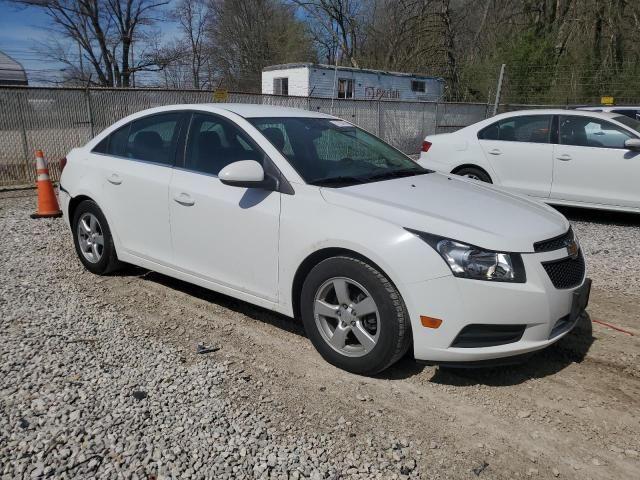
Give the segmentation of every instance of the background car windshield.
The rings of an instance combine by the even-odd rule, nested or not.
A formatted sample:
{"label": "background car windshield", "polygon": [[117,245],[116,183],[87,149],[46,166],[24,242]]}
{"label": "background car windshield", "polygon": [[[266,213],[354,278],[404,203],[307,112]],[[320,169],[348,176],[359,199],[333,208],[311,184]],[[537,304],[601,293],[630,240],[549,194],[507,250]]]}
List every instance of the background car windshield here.
{"label": "background car windshield", "polygon": [[631,128],[637,132],[640,133],[640,121],[637,120],[624,115],[619,115],[621,116],[617,116],[613,119],[624,125]]}
{"label": "background car windshield", "polygon": [[397,174],[420,174],[428,172],[402,153],[370,134],[344,121],[319,118],[278,118],[257,118],[249,120],[286,158],[307,183],[322,183],[340,179],[358,183],[391,177]]}

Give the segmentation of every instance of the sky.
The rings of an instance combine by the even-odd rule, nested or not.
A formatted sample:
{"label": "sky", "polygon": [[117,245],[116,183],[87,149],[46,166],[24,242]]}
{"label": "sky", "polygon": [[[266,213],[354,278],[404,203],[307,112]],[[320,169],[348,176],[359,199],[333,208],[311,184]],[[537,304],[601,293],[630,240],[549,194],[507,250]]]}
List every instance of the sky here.
{"label": "sky", "polygon": [[0,1],[0,50],[22,64],[27,71],[29,78],[33,77],[34,81],[41,78],[45,79],[49,75],[63,67],[59,63],[47,60],[45,56],[34,51],[50,34],[48,26],[49,21],[44,12],[33,8],[18,8]]}
{"label": "sky", "polygon": [[[42,51],[42,45],[52,36],[51,22],[45,13],[38,8],[27,8],[10,5],[0,0],[0,50],[22,64],[26,71],[30,85],[48,85],[61,77],[61,70],[64,65],[49,58]],[[162,28],[162,37],[169,38],[176,35],[176,25],[163,23]]]}

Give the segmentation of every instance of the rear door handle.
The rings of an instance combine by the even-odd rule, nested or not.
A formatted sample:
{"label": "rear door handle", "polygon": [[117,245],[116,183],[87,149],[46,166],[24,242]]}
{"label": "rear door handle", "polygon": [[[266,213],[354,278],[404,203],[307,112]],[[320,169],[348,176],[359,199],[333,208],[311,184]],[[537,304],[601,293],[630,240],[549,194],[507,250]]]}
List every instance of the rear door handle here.
{"label": "rear door handle", "polygon": [[107,179],[111,184],[115,185],[119,185],[122,183],[122,179],[118,174],[114,173],[111,173],[107,178]]}
{"label": "rear door handle", "polygon": [[183,192],[175,196],[174,195],[174,200],[178,203],[184,206],[192,206],[195,204],[195,200],[188,194],[184,192]]}
{"label": "rear door handle", "polygon": [[488,153],[492,155],[501,155],[502,153],[502,151],[500,149],[496,148],[493,149],[488,152]]}
{"label": "rear door handle", "polygon": [[556,158],[561,161],[569,161],[573,158],[570,155],[566,154],[561,154],[563,155],[558,155]]}

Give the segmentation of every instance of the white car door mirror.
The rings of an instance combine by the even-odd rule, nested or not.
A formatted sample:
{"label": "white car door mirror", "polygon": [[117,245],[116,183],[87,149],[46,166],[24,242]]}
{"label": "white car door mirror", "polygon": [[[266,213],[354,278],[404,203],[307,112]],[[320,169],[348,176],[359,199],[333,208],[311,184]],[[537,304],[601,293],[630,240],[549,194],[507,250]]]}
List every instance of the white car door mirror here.
{"label": "white car door mirror", "polygon": [[263,167],[256,160],[240,160],[232,163],[224,167],[218,174],[220,181],[226,185],[247,188],[267,188],[271,182],[267,181],[270,179],[265,174]]}
{"label": "white car door mirror", "polygon": [[624,144],[625,148],[631,150],[636,151],[640,151],[640,139],[632,138],[634,139],[627,139]]}

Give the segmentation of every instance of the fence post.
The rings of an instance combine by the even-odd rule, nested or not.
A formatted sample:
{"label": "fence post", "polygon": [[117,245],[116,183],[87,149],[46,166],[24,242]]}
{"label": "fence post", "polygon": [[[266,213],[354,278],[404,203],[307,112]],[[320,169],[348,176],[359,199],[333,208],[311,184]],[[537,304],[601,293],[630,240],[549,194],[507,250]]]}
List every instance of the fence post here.
{"label": "fence post", "polygon": [[432,133],[437,134],[438,132],[438,126],[439,128],[438,121],[439,105],[439,101],[436,101],[435,103],[434,122],[434,132]]}
{"label": "fence post", "polygon": [[24,163],[23,168],[24,182],[28,184],[29,176],[29,169],[30,165],[29,156],[26,126],[24,115],[29,104],[25,97],[27,94],[26,90],[25,92],[18,92],[19,103],[18,110],[19,117],[20,121],[21,133],[23,147]]}
{"label": "fence post", "polygon": [[95,135],[94,128],[94,124],[91,105],[90,92],[89,88],[87,87],[85,91],[86,95],[85,94],[85,99],[87,111],[88,119],[90,130],[90,139],[92,139]]}
{"label": "fence post", "polygon": [[502,91],[502,87],[504,75],[506,64],[502,64],[500,71],[497,87],[494,106],[493,113],[494,117],[498,112],[499,104],[501,96]]}
{"label": "fence post", "polygon": [[377,102],[377,120],[376,135],[380,138],[382,138],[381,125],[381,110],[380,99],[378,99]]}

